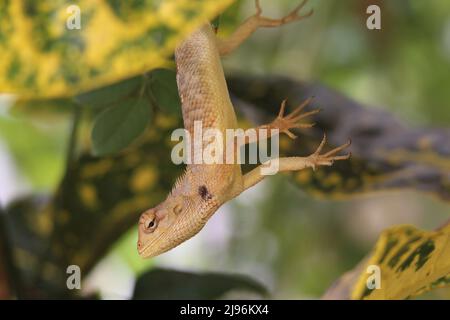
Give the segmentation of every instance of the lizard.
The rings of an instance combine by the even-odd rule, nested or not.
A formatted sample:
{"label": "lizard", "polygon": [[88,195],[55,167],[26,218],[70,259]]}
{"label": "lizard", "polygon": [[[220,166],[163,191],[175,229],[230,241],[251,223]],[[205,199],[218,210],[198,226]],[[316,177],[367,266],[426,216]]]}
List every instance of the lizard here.
{"label": "lizard", "polygon": [[[176,77],[178,90],[181,100],[184,128],[192,135],[195,121],[200,121],[204,127],[222,130],[237,128],[237,121],[226,83],[220,57],[231,53],[260,27],[276,27],[306,18],[312,14],[312,10],[302,16],[300,12],[307,0],[301,3],[287,15],[280,19],[274,19],[263,16],[259,0],[255,0],[256,13],[247,19],[226,39],[219,39],[213,26],[208,22],[191,34],[175,48]],[[144,258],[154,257],[175,247],[197,234],[222,204],[236,197],[265,178],[260,169],[265,163],[242,175],[240,163],[204,164],[188,164],[183,175],[177,180],[168,196],[163,202],[141,214],[138,224],[138,236],[137,249],[140,256]],[[320,166],[331,166],[334,160],[344,160],[350,158],[350,153],[343,155],[337,155],[350,145],[350,141],[325,153],[321,152],[326,142],[326,134],[314,153],[306,157],[282,157],[277,159],[279,171],[293,171]],[[296,138],[290,130],[296,128],[310,128],[313,124],[298,121],[319,111],[319,109],[302,113],[303,108],[311,101],[310,97],[289,114],[285,115],[286,99],[281,104],[279,114],[271,123],[257,127],[256,130],[269,129],[269,137],[275,134],[284,133],[291,138]],[[243,145],[257,141],[257,139],[245,139]]]}

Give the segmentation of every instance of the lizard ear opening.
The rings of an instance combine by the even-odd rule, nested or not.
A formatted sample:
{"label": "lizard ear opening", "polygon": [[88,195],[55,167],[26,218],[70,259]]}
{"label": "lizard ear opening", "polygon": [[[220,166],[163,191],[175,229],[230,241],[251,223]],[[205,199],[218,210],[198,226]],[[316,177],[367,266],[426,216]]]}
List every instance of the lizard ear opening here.
{"label": "lizard ear opening", "polygon": [[174,208],[173,209],[174,213],[177,215],[178,215],[182,212],[183,208],[184,207],[180,204],[176,204]]}

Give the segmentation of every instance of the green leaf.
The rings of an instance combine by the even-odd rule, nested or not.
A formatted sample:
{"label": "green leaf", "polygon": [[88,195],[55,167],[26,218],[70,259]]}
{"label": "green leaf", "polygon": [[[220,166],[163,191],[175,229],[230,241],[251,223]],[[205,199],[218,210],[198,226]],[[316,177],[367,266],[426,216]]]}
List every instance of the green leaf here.
{"label": "green leaf", "polygon": [[75,96],[75,101],[81,104],[96,107],[109,106],[133,93],[135,91],[142,85],[143,80],[143,76],[138,76],[107,86],[106,86]]}
{"label": "green leaf", "polygon": [[151,109],[148,101],[141,98],[133,98],[125,101],[119,105],[110,107],[99,114],[95,121],[92,133],[93,153],[96,155],[102,155],[114,153],[119,151],[126,147],[143,132],[151,116]]}
{"label": "green leaf", "polygon": [[176,74],[173,70],[165,69],[157,69],[152,71],[150,77],[150,89],[153,97],[158,105],[163,109],[169,112],[174,113],[180,113],[181,107],[181,103],[180,98],[178,92],[176,80]]}
{"label": "green leaf", "polygon": [[145,273],[139,277],[134,288],[133,299],[215,299],[219,298],[229,291],[234,290],[240,290],[251,291],[263,295],[267,295],[267,290],[258,282],[246,276],[215,273],[200,273],[184,272],[157,268]]}

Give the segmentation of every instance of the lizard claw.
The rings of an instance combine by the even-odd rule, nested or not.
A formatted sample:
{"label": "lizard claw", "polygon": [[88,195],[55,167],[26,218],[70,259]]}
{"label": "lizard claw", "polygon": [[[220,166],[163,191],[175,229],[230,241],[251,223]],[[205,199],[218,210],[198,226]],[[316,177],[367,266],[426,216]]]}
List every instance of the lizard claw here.
{"label": "lizard claw", "polygon": [[310,97],[301,104],[292,112],[286,116],[284,116],[287,99],[283,100],[281,104],[279,113],[277,117],[269,126],[269,128],[274,129],[278,129],[282,132],[289,136],[291,139],[295,139],[296,135],[291,132],[290,129],[299,128],[308,128],[312,127],[316,123],[297,123],[302,119],[309,116],[320,112],[320,109],[316,109],[302,114],[301,111],[312,101],[313,97]]}
{"label": "lizard claw", "polygon": [[262,15],[262,9],[259,0],[255,0],[256,13],[255,13],[254,17],[257,21],[259,26],[266,27],[272,27],[279,26],[295,21],[297,21],[310,16],[314,13],[312,9],[307,13],[302,15],[299,14],[300,10],[304,7],[308,0],[304,0],[295,8],[291,12],[285,16],[279,19],[275,19],[264,17]]}
{"label": "lizard claw", "polygon": [[326,143],[327,137],[325,133],[320,144],[314,153],[307,157],[309,163],[308,164],[314,171],[317,165],[331,166],[334,161],[341,160],[345,160],[350,158],[351,153],[344,155],[337,155],[341,150],[345,149],[351,145],[351,140],[342,145],[335,148],[323,154],[320,154],[323,148]]}

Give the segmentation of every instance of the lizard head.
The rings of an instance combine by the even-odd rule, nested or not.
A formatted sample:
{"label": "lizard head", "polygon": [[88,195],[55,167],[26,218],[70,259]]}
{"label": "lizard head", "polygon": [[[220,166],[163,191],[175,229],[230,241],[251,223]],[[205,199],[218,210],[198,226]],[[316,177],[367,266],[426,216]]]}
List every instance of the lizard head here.
{"label": "lizard head", "polygon": [[144,258],[148,258],[156,256],[169,250],[195,235],[202,229],[209,217],[215,210],[211,205],[206,205],[201,200],[195,199],[194,200],[181,196],[176,196],[170,195],[166,200],[157,206],[146,211],[142,214],[139,220],[137,249],[140,256]]}

